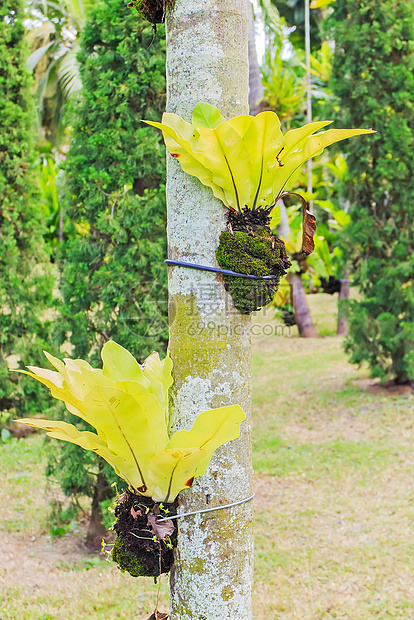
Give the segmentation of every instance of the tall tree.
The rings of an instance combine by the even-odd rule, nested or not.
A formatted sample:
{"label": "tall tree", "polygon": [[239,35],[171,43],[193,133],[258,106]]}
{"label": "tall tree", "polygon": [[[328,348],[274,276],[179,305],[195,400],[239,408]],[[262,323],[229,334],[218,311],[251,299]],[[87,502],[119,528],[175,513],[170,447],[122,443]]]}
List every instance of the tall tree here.
{"label": "tall tree", "polygon": [[[294,28],[294,32],[289,37],[290,43],[303,49],[305,48],[305,7],[304,0],[271,0],[281,17],[285,19],[288,26]],[[312,49],[319,49],[322,43],[321,36],[321,30],[323,19],[323,12],[319,7],[310,11],[311,43]],[[259,0],[260,3],[265,0]]]}
{"label": "tall tree", "polygon": [[414,209],[412,199],[414,192],[414,108],[414,56],[412,44],[414,37],[414,7],[411,0],[389,0],[379,3],[374,0],[337,0],[331,24],[336,44],[333,66],[332,89],[341,102],[341,122],[358,127],[371,127],[379,132],[369,140],[346,143],[343,148],[348,153],[349,179],[347,187],[352,222],[347,229],[346,251],[353,262],[353,277],[363,297],[351,303],[350,332],[347,347],[353,363],[368,362],[374,377],[392,377],[398,384],[414,380],[414,306],[413,285],[414,263]]}
{"label": "tall tree", "polygon": [[166,252],[165,229],[165,166],[164,153],[159,144],[160,137],[140,122],[142,118],[159,120],[165,104],[165,43],[160,32],[152,43],[152,29],[120,0],[105,0],[96,4],[85,27],[78,59],[83,85],[82,98],[74,108],[72,140],[66,167],[67,183],[71,202],[68,212],[79,233],[74,240],[69,240],[63,250],[61,287],[63,302],[60,308],[64,330],[60,335],[62,343],[68,335],[74,347],[74,356],[89,357],[110,338],[117,340],[140,358],[147,355],[155,348],[165,348],[167,337],[166,312],[166,269],[163,262]]}
{"label": "tall tree", "polygon": [[[250,409],[251,369],[250,317],[236,311],[219,275],[174,266],[169,272],[170,350],[174,365],[173,408],[173,429],[190,428],[197,414],[212,406],[240,404],[248,415]],[[227,0],[218,4],[215,0],[204,0],[202,8],[191,0],[175,0],[171,10],[167,10],[167,61],[168,111],[177,113],[189,122],[195,104],[201,101],[216,105],[227,118],[248,112],[248,52],[247,5],[245,0]],[[251,619],[252,519],[251,505],[246,503],[228,509],[192,515],[179,519],[178,544],[171,582],[171,620],[206,618],[210,620]],[[169,249],[171,259],[217,266],[216,253],[221,232],[225,229],[225,208],[209,189],[182,171],[177,161],[168,155],[167,189]],[[251,495],[252,478],[250,425],[248,418],[242,425],[240,438],[218,450],[206,474],[196,480],[191,489],[180,494],[180,511],[187,512],[206,509],[245,499]]]}
{"label": "tall tree", "polygon": [[65,109],[68,102],[82,87],[76,56],[79,50],[80,36],[92,4],[91,0],[31,0],[27,3],[28,21],[28,30],[26,35],[31,51],[28,61],[29,67],[34,71],[38,122],[44,138],[57,148],[67,143],[68,137],[65,133]]}
{"label": "tall tree", "polygon": [[32,79],[26,66],[28,51],[24,38],[24,9],[22,0],[5,0],[0,7],[0,249],[0,411],[35,412],[45,407],[48,401],[31,383],[20,376],[9,375],[8,365],[15,366],[22,354],[34,364],[38,363],[48,337],[49,325],[44,316],[45,309],[51,306],[53,281],[49,268],[49,259],[42,237],[42,213],[39,201],[39,186],[36,174],[34,144],[36,135],[34,105],[31,91]]}
{"label": "tall tree", "polygon": [[247,4],[248,20],[248,43],[249,65],[249,105],[251,114],[255,115],[261,111],[262,107],[262,102],[264,95],[264,90],[262,81],[262,77],[257,55],[255,24],[255,18],[252,4],[250,0],[246,0]]}
{"label": "tall tree", "polygon": [[[155,349],[161,351],[167,347],[167,301],[165,219],[165,156],[156,132],[141,123],[142,118],[159,120],[165,104],[165,45],[161,27],[153,42],[153,29],[121,0],[105,0],[95,4],[84,30],[78,59],[83,86],[82,97],[73,109],[73,134],[66,167],[70,206],[67,212],[78,232],[76,237],[67,241],[61,255],[61,291],[60,320],[55,331],[61,345],[69,340],[73,346],[73,356],[86,358],[98,364],[97,353],[108,339],[113,339],[142,360]],[[94,498],[93,516],[87,540],[92,541],[101,535],[99,502],[112,493],[107,484],[112,475],[94,455],[86,454],[75,446],[66,445],[59,448],[60,457],[53,458],[66,493],[86,493]]]}

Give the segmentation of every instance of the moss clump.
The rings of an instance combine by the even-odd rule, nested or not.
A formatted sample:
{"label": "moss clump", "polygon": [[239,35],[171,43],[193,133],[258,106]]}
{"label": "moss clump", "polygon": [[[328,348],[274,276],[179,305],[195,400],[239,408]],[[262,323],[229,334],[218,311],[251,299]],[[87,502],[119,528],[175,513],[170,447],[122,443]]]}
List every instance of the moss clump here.
{"label": "moss clump", "polygon": [[257,235],[252,228],[250,232],[232,230],[223,232],[220,236],[220,242],[216,255],[220,267],[241,273],[259,276],[267,276],[271,275],[278,276],[270,280],[256,280],[232,276],[224,276],[225,288],[232,296],[235,307],[243,314],[248,314],[263,307],[271,302],[278,288],[280,277],[284,275],[290,265],[284,244],[278,237],[273,236],[269,228],[262,226]]}
{"label": "moss clump", "polygon": [[128,6],[134,7],[140,15],[144,17],[148,21],[154,25],[164,23],[165,21],[165,16],[166,6],[173,1],[171,0],[132,0]]}
{"label": "moss clump", "polygon": [[148,569],[146,563],[143,563],[142,559],[128,549],[127,543],[123,537],[117,537],[112,552],[112,558],[118,565],[121,569],[127,571],[132,577],[148,576]]}

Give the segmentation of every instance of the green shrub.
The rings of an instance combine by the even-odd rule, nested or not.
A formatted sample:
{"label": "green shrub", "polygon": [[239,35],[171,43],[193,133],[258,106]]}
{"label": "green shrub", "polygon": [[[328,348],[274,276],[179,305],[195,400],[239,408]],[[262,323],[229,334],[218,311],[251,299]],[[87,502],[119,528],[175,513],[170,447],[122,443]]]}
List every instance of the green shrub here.
{"label": "green shrub", "polygon": [[81,40],[81,50],[78,56],[83,86],[82,98],[74,108],[72,119],[73,131],[66,169],[68,187],[71,198],[68,213],[80,233],[65,245],[63,251],[61,288],[63,300],[60,310],[63,322],[60,326],[60,342],[70,339],[76,357],[91,357],[111,337],[143,359],[155,349],[165,348],[167,339],[166,308],[166,268],[163,262],[166,256],[165,162],[164,150],[155,131],[141,123],[142,118],[160,120],[165,104],[165,43],[159,34],[152,44],[153,29],[121,0],[98,2],[92,11]]}
{"label": "green shrub", "polygon": [[51,305],[53,280],[50,271],[49,257],[44,245],[42,213],[39,200],[39,189],[35,161],[36,116],[31,91],[32,79],[26,65],[28,53],[24,40],[23,5],[22,0],[3,0],[0,7],[0,241],[0,411],[7,417],[37,412],[45,408],[49,402],[48,394],[22,375],[8,373],[8,367],[20,365],[19,358],[34,364],[41,362],[43,348],[51,348],[47,345],[49,326],[45,312]]}
{"label": "green shrub", "polygon": [[[142,118],[160,121],[165,105],[165,43],[161,25],[153,42],[153,28],[120,0],[100,1],[93,7],[81,38],[81,49],[78,57],[83,86],[81,99],[73,106],[71,115],[72,139],[65,168],[70,203],[66,211],[78,233],[63,244],[60,257],[62,302],[59,309],[61,318],[54,331],[60,344],[71,342],[71,356],[87,358],[94,364],[99,364],[98,352],[107,340],[112,338],[142,360],[154,350],[165,350],[168,336],[167,319],[167,276],[164,261],[166,257],[165,151],[156,132],[140,122]],[[86,453],[75,445],[69,444],[54,448],[48,473],[58,477],[67,495],[87,494],[93,498],[93,511],[99,511],[99,504],[115,494],[115,488],[109,485],[116,478],[110,468],[93,453]],[[67,413],[67,420],[84,429],[83,422]],[[118,489],[126,485],[120,480]],[[89,539],[95,537],[90,530]]]}
{"label": "green shrub", "polygon": [[336,46],[333,63],[332,89],[339,98],[341,106],[340,118],[344,126],[371,127],[379,132],[368,139],[345,142],[343,147],[348,155],[349,177],[346,196],[350,201],[352,222],[347,229],[346,248],[348,258],[352,261],[354,281],[359,287],[363,297],[350,305],[350,332],[346,346],[354,363],[368,362],[373,376],[383,379],[390,377],[401,383],[414,380],[414,294],[413,285],[414,263],[414,104],[414,6],[411,0],[337,0],[331,23]]}

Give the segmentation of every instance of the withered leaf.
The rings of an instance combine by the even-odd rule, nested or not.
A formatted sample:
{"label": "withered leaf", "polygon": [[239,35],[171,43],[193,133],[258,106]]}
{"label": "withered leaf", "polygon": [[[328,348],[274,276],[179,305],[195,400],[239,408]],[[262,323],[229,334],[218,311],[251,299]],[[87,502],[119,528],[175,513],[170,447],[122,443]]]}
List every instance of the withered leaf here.
{"label": "withered leaf", "polygon": [[117,504],[119,504],[123,502],[128,498],[128,494],[127,491],[124,491],[117,499]]}
{"label": "withered leaf", "polygon": [[156,535],[159,540],[164,540],[169,537],[173,533],[174,529],[174,525],[172,520],[163,521],[159,523],[156,515],[149,511],[148,518],[148,524],[151,528],[153,533]]}
{"label": "withered leaf", "polygon": [[302,206],[303,216],[302,239],[302,253],[308,257],[314,250],[314,243],[313,239],[316,231],[316,219],[314,215],[308,210],[308,205],[305,199],[301,195],[294,192],[284,192],[279,198],[281,199],[288,195],[292,195],[300,199]]}
{"label": "withered leaf", "polygon": [[151,509],[151,512],[156,515],[160,515],[160,509],[159,504],[155,504]]}
{"label": "withered leaf", "polygon": [[314,243],[313,239],[316,231],[316,218],[307,208],[303,207],[303,225],[302,248],[302,253],[308,256],[314,251]]}
{"label": "withered leaf", "polygon": [[160,612],[156,609],[154,612],[147,620],[168,620],[169,616],[169,614],[161,612]]}
{"label": "withered leaf", "polygon": [[138,510],[135,510],[133,506],[132,506],[130,510],[130,512],[134,520],[136,520],[138,516],[141,516],[142,514],[142,512],[139,507]]}

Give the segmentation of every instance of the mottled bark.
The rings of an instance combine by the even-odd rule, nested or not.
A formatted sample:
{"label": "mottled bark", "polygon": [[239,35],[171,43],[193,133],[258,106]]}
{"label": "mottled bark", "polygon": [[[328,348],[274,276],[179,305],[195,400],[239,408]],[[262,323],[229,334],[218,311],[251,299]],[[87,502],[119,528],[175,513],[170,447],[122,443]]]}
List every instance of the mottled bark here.
{"label": "mottled bark", "polygon": [[[211,273],[175,267],[169,269],[170,350],[174,365],[174,384],[172,392],[172,429],[189,429],[198,413],[205,409],[239,403],[246,412],[246,419],[241,426],[241,437],[218,449],[206,474],[196,480],[191,489],[180,494],[180,511],[185,512],[234,502],[252,494],[250,407],[251,389],[251,368],[250,316],[241,316],[225,291],[220,277]],[[199,101],[215,104],[226,118],[248,112],[247,6],[245,0],[177,0],[167,15],[167,109],[190,121],[193,108]],[[180,519],[175,563],[171,577],[171,620],[202,620],[251,619],[252,549],[252,502],[240,506]],[[168,156],[167,177],[168,235],[170,259],[218,266],[215,255],[220,233],[225,227],[225,207],[198,180],[183,173],[178,162]]]}
{"label": "mottled bark", "polygon": [[306,295],[302,280],[300,275],[296,273],[289,273],[287,279],[290,285],[291,302],[293,307],[297,326],[301,337],[317,337],[317,333],[312,320],[308,304],[307,303]]}
{"label": "mottled bark", "polygon": [[249,68],[249,102],[250,112],[253,116],[257,114],[262,110],[262,100],[264,96],[264,90],[262,80],[261,72],[258,61],[257,54],[256,40],[254,18],[253,7],[250,0],[246,0],[248,16],[248,46]]}
{"label": "mottled bark", "polygon": [[338,305],[338,311],[337,334],[339,336],[346,336],[348,332],[348,322],[341,306],[341,302],[349,298],[350,289],[349,282],[349,271],[347,270],[344,277],[341,281],[341,287],[339,292]]}

